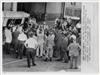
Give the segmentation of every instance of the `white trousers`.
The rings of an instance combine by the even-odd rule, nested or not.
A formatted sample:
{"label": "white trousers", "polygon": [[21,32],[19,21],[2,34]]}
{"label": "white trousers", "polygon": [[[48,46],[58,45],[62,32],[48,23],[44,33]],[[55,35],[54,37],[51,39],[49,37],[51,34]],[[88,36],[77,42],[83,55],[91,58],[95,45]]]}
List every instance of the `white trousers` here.
{"label": "white trousers", "polygon": [[52,58],[53,56],[53,46],[51,46],[47,48],[46,57],[47,58]]}
{"label": "white trousers", "polygon": [[43,44],[39,44],[37,50],[36,55],[38,56],[42,56],[43,54]]}

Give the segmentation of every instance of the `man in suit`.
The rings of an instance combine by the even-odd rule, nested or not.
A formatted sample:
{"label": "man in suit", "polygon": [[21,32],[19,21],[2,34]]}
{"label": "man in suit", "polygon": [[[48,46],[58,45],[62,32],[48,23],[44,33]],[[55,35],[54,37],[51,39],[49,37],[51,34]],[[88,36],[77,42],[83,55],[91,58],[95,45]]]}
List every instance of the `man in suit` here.
{"label": "man in suit", "polygon": [[21,32],[17,31],[17,27],[16,29],[13,33],[12,31],[12,36],[13,40],[12,38],[13,42],[12,40],[13,46],[13,47],[16,53],[17,53],[18,49],[18,37],[20,33]]}
{"label": "man in suit", "polygon": [[[66,55],[68,55],[66,53],[68,44],[68,40],[65,40],[64,36],[61,34],[59,30],[57,30],[55,34],[55,43],[56,49],[56,53],[59,58],[59,59],[56,60],[58,61],[62,61],[65,56]],[[66,57],[67,59],[67,56]]]}

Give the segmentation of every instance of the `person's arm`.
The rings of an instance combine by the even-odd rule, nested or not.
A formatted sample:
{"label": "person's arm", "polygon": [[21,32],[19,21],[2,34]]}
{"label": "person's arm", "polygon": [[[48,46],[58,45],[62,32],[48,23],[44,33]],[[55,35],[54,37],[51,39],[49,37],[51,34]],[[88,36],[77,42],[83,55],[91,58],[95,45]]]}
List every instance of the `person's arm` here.
{"label": "person's arm", "polygon": [[61,25],[61,26],[64,31],[64,24]]}
{"label": "person's arm", "polygon": [[37,30],[37,36],[39,33],[39,27]]}
{"label": "person's arm", "polygon": [[10,36],[12,42],[12,33],[10,33]]}
{"label": "person's arm", "polygon": [[53,33],[52,37],[53,41],[55,39],[55,35]]}
{"label": "person's arm", "polygon": [[58,18],[55,19],[55,24],[57,24]]}
{"label": "person's arm", "polygon": [[42,28],[42,34],[44,37],[44,30]]}
{"label": "person's arm", "polygon": [[4,35],[5,33],[5,37],[7,37],[7,31],[5,29]]}
{"label": "person's arm", "polygon": [[77,50],[81,51],[81,47],[78,43],[78,47],[79,49]]}
{"label": "person's arm", "polygon": [[26,42],[24,44],[27,49],[28,46],[28,40],[26,40]]}
{"label": "person's arm", "polygon": [[35,41],[35,49],[39,48],[38,47],[38,43],[39,42]]}
{"label": "person's arm", "polygon": [[67,49],[69,52],[71,45],[71,44],[70,44]]}
{"label": "person's arm", "polygon": [[68,45],[67,50],[69,50],[69,46]]}
{"label": "person's arm", "polygon": [[77,43],[78,48],[81,49],[81,45],[80,47],[79,43]]}
{"label": "person's arm", "polygon": [[50,37],[47,37],[46,44],[47,48],[48,46],[48,40],[49,42],[48,38]]}
{"label": "person's arm", "polygon": [[25,34],[25,42],[27,40],[27,36]]}
{"label": "person's arm", "polygon": [[20,36],[21,34],[18,35],[18,40],[20,40]]}
{"label": "person's arm", "polygon": [[81,47],[78,43],[78,49],[80,55],[81,53]]}

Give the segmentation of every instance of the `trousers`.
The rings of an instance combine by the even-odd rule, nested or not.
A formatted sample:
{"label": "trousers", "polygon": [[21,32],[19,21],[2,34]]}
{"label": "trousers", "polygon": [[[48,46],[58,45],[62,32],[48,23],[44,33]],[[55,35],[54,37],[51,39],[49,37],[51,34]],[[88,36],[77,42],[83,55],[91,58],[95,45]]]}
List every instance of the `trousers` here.
{"label": "trousers", "polygon": [[70,56],[70,67],[73,68],[77,68],[78,58],[78,56]]}
{"label": "trousers", "polygon": [[29,68],[31,64],[31,60],[32,61],[32,65],[36,64],[35,63],[35,60],[36,50],[32,48],[27,48],[26,52],[27,60],[27,64]]}
{"label": "trousers", "polygon": [[16,57],[18,58],[19,56],[21,60],[23,57],[24,44],[24,42],[23,41],[19,41],[18,43],[18,47],[17,45],[18,49],[16,53]]}
{"label": "trousers", "polygon": [[5,43],[5,49],[4,47],[6,54],[8,54],[10,53],[10,43]]}
{"label": "trousers", "polygon": [[53,56],[53,46],[51,46],[47,48],[46,53],[46,58],[52,58]]}
{"label": "trousers", "polygon": [[43,44],[39,44],[37,50],[36,55],[39,56],[43,56]]}

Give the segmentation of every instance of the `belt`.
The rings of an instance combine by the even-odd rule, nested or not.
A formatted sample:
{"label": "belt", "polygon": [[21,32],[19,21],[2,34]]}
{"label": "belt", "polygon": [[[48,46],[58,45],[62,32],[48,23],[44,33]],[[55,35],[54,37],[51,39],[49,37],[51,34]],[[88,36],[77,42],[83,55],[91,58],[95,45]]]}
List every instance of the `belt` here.
{"label": "belt", "polygon": [[32,51],[37,49],[31,48],[27,48],[28,51]]}

